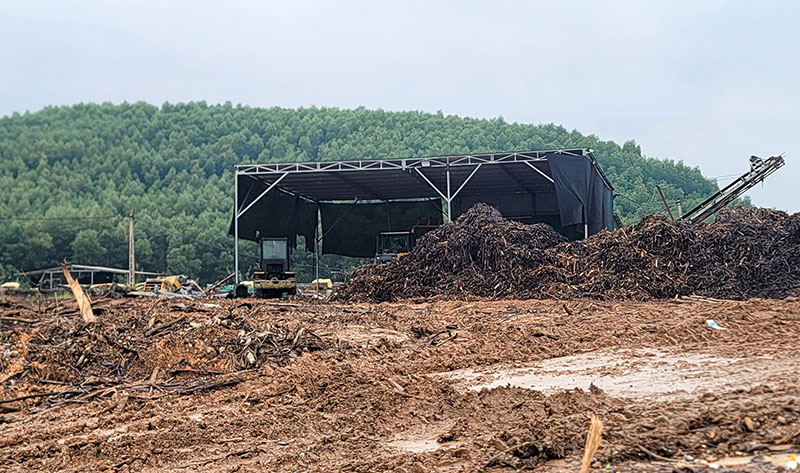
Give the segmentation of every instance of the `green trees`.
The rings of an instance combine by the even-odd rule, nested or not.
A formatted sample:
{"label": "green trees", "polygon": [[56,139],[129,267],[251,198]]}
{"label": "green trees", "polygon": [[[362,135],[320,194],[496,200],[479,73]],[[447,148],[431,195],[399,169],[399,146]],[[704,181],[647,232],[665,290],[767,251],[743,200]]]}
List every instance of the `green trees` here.
{"label": "green trees", "polygon": [[[626,223],[663,209],[653,189],[660,183],[670,200],[683,199],[685,209],[716,190],[717,185],[683,163],[646,158],[634,141],[620,145],[553,125],[508,124],[501,118],[485,120],[416,112],[388,112],[380,110],[321,108],[281,109],[195,103],[155,105],[145,104],[78,104],[0,118],[0,267],[4,271],[50,266],[65,258],[83,264],[127,265],[127,212],[131,207],[137,210],[137,263],[142,269],[190,274],[206,282],[229,273],[233,265],[231,238],[226,235],[232,207],[233,167],[236,163],[379,158],[452,154],[471,152],[579,147],[592,148],[617,192],[616,209]],[[340,260],[326,258],[323,273]],[[307,257],[298,254],[297,263],[308,265]],[[256,252],[244,245],[244,251]]]}
{"label": "green trees", "polygon": [[72,258],[76,261],[90,261],[105,258],[106,249],[101,245],[99,233],[93,229],[85,229],[77,232],[77,233],[71,244]]}

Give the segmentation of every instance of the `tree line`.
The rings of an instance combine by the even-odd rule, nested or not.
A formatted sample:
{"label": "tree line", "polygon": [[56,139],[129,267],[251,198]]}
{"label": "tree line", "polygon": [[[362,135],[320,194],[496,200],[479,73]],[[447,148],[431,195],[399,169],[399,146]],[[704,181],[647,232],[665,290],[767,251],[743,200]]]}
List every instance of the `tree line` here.
{"label": "tree line", "polygon": [[[503,118],[475,119],[433,113],[331,108],[256,108],[195,102],[157,106],[145,103],[94,104],[54,107],[0,118],[0,279],[10,279],[19,271],[51,266],[64,259],[78,263],[127,267],[127,212],[135,208],[137,266],[142,270],[187,274],[207,283],[233,271],[232,239],[227,234],[233,207],[233,170],[234,164],[365,159],[562,148],[591,148],[619,196],[615,200],[616,211],[627,224],[647,214],[664,211],[654,187],[660,184],[670,200],[681,199],[687,209],[718,189],[716,182],[703,176],[698,169],[679,162],[645,157],[634,140],[620,145],[553,124],[533,125],[506,122]],[[352,266],[352,261],[326,255],[321,266],[323,275],[340,266]],[[296,260],[302,279],[312,274],[310,255],[297,254]],[[245,263],[255,258],[256,246],[245,244],[243,248]]]}

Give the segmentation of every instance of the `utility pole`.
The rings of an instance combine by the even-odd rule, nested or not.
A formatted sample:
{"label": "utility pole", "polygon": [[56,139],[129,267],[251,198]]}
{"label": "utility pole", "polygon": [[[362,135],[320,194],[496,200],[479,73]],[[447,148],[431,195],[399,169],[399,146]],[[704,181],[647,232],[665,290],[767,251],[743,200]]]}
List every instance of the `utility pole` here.
{"label": "utility pole", "polygon": [[682,204],[681,199],[678,199],[676,203],[677,204],[677,208],[678,218],[680,218],[683,214],[682,208]]}
{"label": "utility pole", "polygon": [[134,243],[135,239],[134,234],[134,230],[135,210],[131,208],[129,216],[129,270],[128,283],[130,288],[134,290],[135,282],[135,254]]}

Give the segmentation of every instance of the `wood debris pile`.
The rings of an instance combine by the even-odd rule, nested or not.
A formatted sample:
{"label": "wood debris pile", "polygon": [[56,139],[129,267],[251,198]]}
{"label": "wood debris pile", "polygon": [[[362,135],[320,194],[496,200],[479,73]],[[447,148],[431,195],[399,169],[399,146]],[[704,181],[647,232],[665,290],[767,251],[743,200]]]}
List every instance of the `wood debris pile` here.
{"label": "wood debris pile", "polygon": [[548,258],[544,250],[566,240],[547,224],[525,225],[504,219],[496,210],[485,204],[477,204],[462,215],[452,224],[442,226],[424,235],[409,254],[398,260],[361,266],[339,296],[344,300],[389,301],[413,297],[456,296],[463,295],[483,297],[520,297],[521,289],[529,286],[531,275],[527,268],[539,268],[547,264]]}
{"label": "wood debris pile", "polygon": [[690,225],[653,215],[634,225],[611,232],[603,231],[585,240],[566,243],[552,228],[542,224],[524,225],[503,219],[489,206],[478,204],[453,222],[427,234],[407,257],[387,263],[366,265],[358,270],[351,281],[338,295],[341,300],[378,302],[430,297],[541,298],[571,299],[581,297],[647,300],[694,294],[723,299],[780,298],[800,294],[800,215],[762,209],[733,208],[722,210],[715,223]]}
{"label": "wood debris pile", "polygon": [[167,390],[175,392],[189,392],[229,384],[214,377],[233,374],[238,371],[257,368],[267,362],[283,365],[302,353],[326,348],[325,342],[311,330],[299,323],[271,323],[253,318],[250,303],[223,306],[196,302],[179,303],[163,300],[153,302],[129,299],[95,301],[93,305],[98,316],[94,323],[83,322],[75,301],[40,301],[8,298],[0,303],[0,410],[19,398],[28,402],[54,398],[77,398],[98,391],[117,387]]}

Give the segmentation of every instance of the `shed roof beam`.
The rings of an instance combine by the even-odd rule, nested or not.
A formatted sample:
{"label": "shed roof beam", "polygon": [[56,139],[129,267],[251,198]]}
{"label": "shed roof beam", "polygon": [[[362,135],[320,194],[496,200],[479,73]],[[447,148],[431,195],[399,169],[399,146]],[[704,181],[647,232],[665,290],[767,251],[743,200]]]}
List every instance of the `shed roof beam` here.
{"label": "shed roof beam", "polygon": [[[278,179],[274,181],[271,185],[258,196],[246,207],[240,212],[236,216],[237,219],[244,215],[245,213],[271,190],[282,180],[290,173],[286,172],[279,176]],[[238,182],[238,175],[237,180]]]}
{"label": "shed roof beam", "polygon": [[554,182],[553,178],[549,176],[529,162],[528,161],[524,161],[525,164],[538,173],[550,182],[554,184]]}
{"label": "shed roof beam", "polygon": [[500,168],[503,172],[505,174],[517,184],[521,190],[530,194],[533,195],[537,192],[529,186],[513,173],[505,166],[500,166]]}
{"label": "shed roof beam", "polygon": [[441,197],[443,199],[447,201],[448,197],[433,184],[425,174],[421,172],[422,171],[418,168],[414,168],[417,173],[423,178],[425,182],[427,182],[429,186],[435,190]]}
{"label": "shed roof beam", "polygon": [[478,164],[475,168],[468,176],[464,181],[450,197],[450,201],[451,200],[456,197],[459,193],[465,186],[480,168],[482,166],[482,162],[481,164]]}
{"label": "shed roof beam", "polygon": [[[346,177],[341,173],[333,173],[334,176],[348,185],[360,190],[371,196],[369,197],[376,196],[379,200],[386,201],[388,200],[379,192],[375,190],[369,186],[354,182]],[[358,200],[358,196],[354,196]]]}

